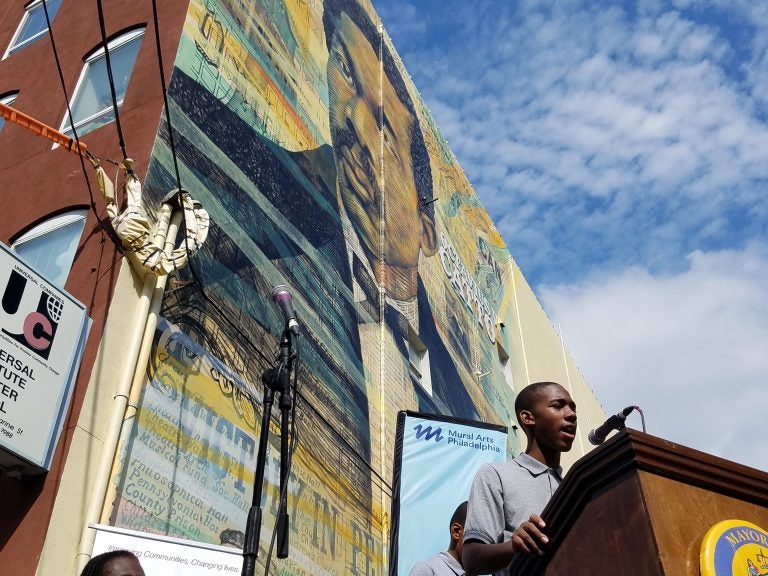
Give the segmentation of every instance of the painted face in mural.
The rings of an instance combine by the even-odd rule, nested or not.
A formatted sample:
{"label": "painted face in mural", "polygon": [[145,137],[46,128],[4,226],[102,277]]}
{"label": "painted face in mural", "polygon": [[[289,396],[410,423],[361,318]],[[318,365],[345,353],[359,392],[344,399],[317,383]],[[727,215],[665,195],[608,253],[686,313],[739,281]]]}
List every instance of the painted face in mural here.
{"label": "painted face in mural", "polygon": [[[436,252],[435,226],[431,216],[419,210],[419,200],[411,152],[412,130],[418,130],[414,116],[401,100],[389,78],[384,77],[381,93],[379,89],[380,65],[377,51],[349,16],[342,11],[337,22],[331,44],[328,67],[331,133],[336,154],[340,197],[355,229],[378,282],[384,282],[388,294],[395,299],[406,300],[415,298],[417,287],[416,276],[420,249],[428,256]],[[385,251],[382,265],[379,257],[380,235],[382,224],[385,230]],[[382,223],[382,188],[385,192]]]}

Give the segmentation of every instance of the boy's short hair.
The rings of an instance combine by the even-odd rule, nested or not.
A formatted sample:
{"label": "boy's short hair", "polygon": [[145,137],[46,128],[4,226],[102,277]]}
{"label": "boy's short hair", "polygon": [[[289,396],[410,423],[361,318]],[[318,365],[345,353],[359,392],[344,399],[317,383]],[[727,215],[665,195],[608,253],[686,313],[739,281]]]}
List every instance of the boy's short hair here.
{"label": "boy's short hair", "polygon": [[456,523],[460,524],[462,526],[465,524],[467,512],[468,501],[465,501],[458,505],[451,518],[449,526],[450,526]]}

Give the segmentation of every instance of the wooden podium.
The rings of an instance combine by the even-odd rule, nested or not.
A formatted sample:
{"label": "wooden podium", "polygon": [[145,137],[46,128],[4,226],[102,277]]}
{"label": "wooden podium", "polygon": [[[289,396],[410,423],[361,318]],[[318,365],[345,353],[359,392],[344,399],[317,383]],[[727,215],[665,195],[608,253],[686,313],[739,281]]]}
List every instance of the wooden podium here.
{"label": "wooden podium", "polygon": [[518,554],[511,564],[512,574],[518,576],[554,575],[561,576],[699,576],[700,549],[705,533],[721,520],[736,519],[745,520],[762,527],[768,527],[768,473],[741,465],[634,430],[624,430],[576,462],[541,515],[547,523],[550,542],[543,558]]}

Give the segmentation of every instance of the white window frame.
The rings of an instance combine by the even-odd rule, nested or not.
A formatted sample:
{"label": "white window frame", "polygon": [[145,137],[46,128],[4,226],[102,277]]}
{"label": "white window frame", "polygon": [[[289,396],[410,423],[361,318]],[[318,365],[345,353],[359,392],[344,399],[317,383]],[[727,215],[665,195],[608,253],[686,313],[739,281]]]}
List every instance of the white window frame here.
{"label": "white window frame", "polygon": [[[14,92],[16,93],[8,94],[0,99],[0,103],[10,106],[14,102],[18,96],[18,92]],[[3,122],[0,125],[0,134],[8,121],[4,118],[0,117],[0,122]]]}
{"label": "white window frame", "polygon": [[[88,76],[92,64],[105,57],[105,48],[101,47],[86,57],[82,71],[72,96],[70,106],[71,111],[75,109],[83,85]],[[141,41],[147,28],[141,27],[130,31],[108,42],[107,47],[111,55],[120,48],[134,41]],[[76,122],[74,126],[79,136],[87,133],[92,130],[82,130],[92,122],[114,110],[111,100],[109,105],[97,111],[85,118]],[[69,122],[69,113],[66,112],[59,130],[66,134],[72,134],[72,128]],[[129,84],[135,66],[135,60],[127,80]],[[117,100],[117,109],[121,107],[125,98]],[[94,130],[103,126],[97,126]]]}
{"label": "white window frame", "polygon": [[[33,35],[20,40],[25,28],[28,23],[30,18],[38,9],[43,10],[43,0],[35,0],[26,6],[24,15],[8,47],[3,56],[3,60],[31,44],[48,33],[49,28],[47,26]],[[47,6],[51,22],[54,20],[59,8],[64,0],[59,0],[59,5],[53,10]],[[51,0],[47,0],[49,5]]]}
{"label": "white window frame", "polygon": [[[77,223],[81,223],[78,238],[78,242],[75,246],[75,250],[71,251],[71,257],[66,268],[66,273],[63,278],[51,278],[48,270],[36,270],[44,276],[58,285],[63,287],[65,283],[72,265],[78,244],[84,228],[88,212],[88,209],[77,209],[54,216],[40,223],[25,233],[11,244],[11,250],[18,253],[18,248],[25,243],[38,239],[50,233],[72,225]],[[29,263],[33,268],[35,263]]]}

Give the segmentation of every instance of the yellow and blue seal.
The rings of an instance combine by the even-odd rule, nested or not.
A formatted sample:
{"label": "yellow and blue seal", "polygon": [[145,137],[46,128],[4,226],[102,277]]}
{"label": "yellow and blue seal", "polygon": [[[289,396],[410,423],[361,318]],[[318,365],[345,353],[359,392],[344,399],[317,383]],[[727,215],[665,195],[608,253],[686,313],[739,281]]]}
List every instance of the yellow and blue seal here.
{"label": "yellow and blue seal", "polygon": [[701,576],[768,576],[768,532],[753,524],[742,520],[725,520],[714,525],[707,532],[702,542],[700,558],[700,568]]}

